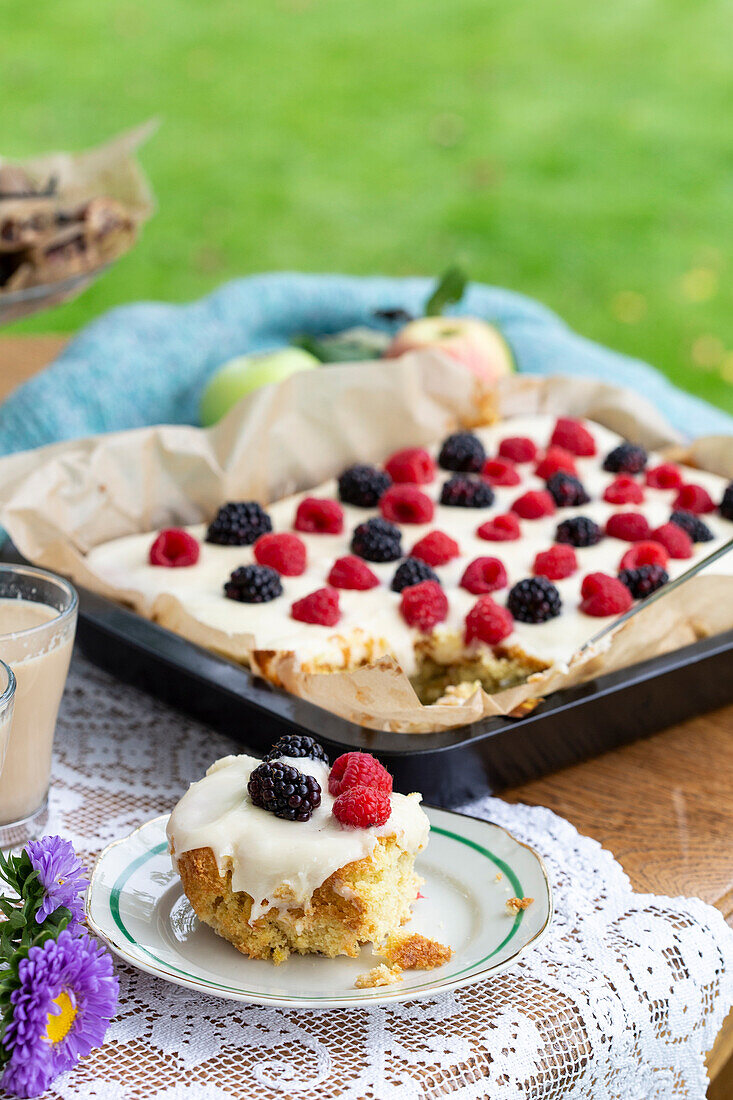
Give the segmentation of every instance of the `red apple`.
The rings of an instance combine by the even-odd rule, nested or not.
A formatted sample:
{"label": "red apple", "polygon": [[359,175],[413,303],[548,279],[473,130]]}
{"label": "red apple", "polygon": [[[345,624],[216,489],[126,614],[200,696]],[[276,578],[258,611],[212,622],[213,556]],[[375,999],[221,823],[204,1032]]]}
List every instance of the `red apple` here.
{"label": "red apple", "polygon": [[468,317],[429,316],[409,322],[402,328],[384,353],[386,357],[397,357],[407,352],[428,348],[441,351],[465,365],[484,382],[493,385],[500,377],[510,374],[514,368],[514,361],[508,345],[495,327],[480,319]]}

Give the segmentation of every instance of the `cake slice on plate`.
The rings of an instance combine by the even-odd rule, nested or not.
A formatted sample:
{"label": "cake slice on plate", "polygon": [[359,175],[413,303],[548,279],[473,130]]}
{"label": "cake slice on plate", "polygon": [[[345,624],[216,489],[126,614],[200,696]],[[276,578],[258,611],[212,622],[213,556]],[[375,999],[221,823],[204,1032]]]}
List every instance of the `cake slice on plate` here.
{"label": "cake slice on plate", "polygon": [[363,943],[381,944],[410,918],[420,881],[414,869],[415,856],[428,844],[429,824],[417,794],[393,794],[391,776],[377,760],[366,753],[345,753],[330,767],[323,748],[311,737],[292,735],[280,739],[262,762],[248,755],[225,757],[211,766],[203,779],[191,785],[172,812],[167,831],[171,852],[186,894],[199,919],[249,957],[282,962],[290,953],[357,956]]}

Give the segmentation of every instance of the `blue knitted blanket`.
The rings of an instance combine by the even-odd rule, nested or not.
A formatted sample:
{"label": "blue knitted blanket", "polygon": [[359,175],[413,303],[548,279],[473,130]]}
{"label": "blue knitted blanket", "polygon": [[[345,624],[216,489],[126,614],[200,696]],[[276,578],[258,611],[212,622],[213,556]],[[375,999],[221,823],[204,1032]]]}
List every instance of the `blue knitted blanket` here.
{"label": "blue knitted blanket", "polygon": [[[275,273],[234,280],[198,302],[180,305],[147,302],[116,308],[84,328],[51,366],[18,389],[0,407],[0,454],[38,447],[51,442],[110,431],[164,423],[196,423],[199,398],[208,377],[221,363],[240,353],[278,348],[300,333],[333,333],[356,325],[375,325],[374,310],[396,306],[419,314],[431,288],[432,280]],[[733,417],[672,386],[660,373],[644,363],[606,349],[574,333],[556,315],[534,301],[502,289],[472,283],[456,312],[480,316],[497,323],[512,347],[520,371],[544,375],[559,373],[595,377],[637,390],[663,412],[674,427],[690,437],[714,433],[733,433]]]}

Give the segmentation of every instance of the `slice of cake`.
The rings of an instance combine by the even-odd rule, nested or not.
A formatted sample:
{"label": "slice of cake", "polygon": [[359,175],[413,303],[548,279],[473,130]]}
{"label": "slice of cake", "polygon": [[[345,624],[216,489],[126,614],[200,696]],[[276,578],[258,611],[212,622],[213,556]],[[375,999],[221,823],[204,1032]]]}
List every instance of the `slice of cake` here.
{"label": "slice of cake", "polygon": [[262,761],[247,755],[225,757],[211,766],[203,779],[193,784],[172,811],[167,830],[171,853],[186,894],[199,919],[249,957],[282,962],[290,953],[357,956],[362,943],[382,943],[408,920],[421,882],[414,869],[415,856],[426,846],[430,827],[418,794],[393,794],[391,776],[376,759],[365,753],[346,753],[330,767],[322,747],[310,737],[293,735],[281,739]]}

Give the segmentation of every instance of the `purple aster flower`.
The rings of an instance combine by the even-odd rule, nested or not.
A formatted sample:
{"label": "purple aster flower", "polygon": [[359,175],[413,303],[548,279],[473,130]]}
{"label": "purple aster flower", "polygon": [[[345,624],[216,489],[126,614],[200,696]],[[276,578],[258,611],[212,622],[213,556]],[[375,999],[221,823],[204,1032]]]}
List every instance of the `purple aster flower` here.
{"label": "purple aster flower", "polygon": [[84,911],[81,896],[86,887],[83,869],[70,842],[58,836],[47,836],[38,841],[30,842],[26,848],[32,866],[38,873],[38,879],[44,890],[44,897],[40,908],[36,914],[36,921],[40,924],[57,909],[63,906],[70,910],[72,916],[70,928],[83,920]]}
{"label": "purple aster flower", "polygon": [[77,1060],[101,1045],[117,1005],[118,979],[114,974],[111,955],[89,935],[75,936],[65,929],[56,940],[50,939],[40,946],[32,947],[18,965],[19,985],[10,995],[13,1015],[3,1037],[3,1045],[10,1054],[0,1085],[10,1094],[25,1098],[38,1096],[45,1091],[56,1076],[72,1067]]}

